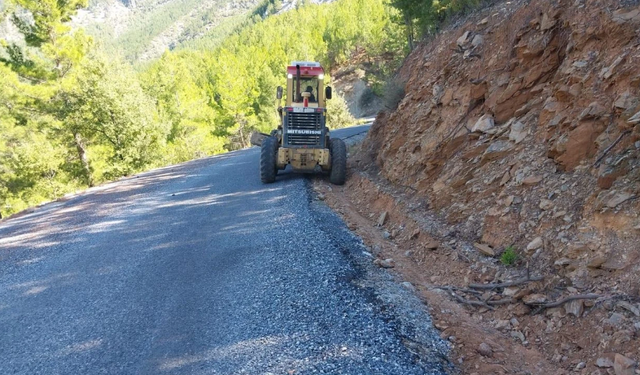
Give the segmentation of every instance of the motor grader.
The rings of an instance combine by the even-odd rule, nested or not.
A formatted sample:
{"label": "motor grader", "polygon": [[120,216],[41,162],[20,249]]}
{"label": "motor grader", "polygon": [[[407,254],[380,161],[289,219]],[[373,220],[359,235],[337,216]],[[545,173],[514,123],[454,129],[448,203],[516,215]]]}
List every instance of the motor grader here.
{"label": "motor grader", "polygon": [[[305,173],[322,172],[329,173],[330,182],[339,185],[344,184],[346,176],[346,146],[341,139],[330,137],[330,132],[326,124],[326,101],[332,98],[332,88],[324,85],[324,70],[318,62],[293,62],[287,68],[287,81],[285,103],[284,107],[279,104],[280,125],[268,135],[259,133],[252,134],[252,143],[261,147],[260,166],[260,175],[262,183],[271,183],[275,181],[277,173],[290,165],[293,171]],[[278,86],[276,96],[280,104],[283,97],[283,88]]]}

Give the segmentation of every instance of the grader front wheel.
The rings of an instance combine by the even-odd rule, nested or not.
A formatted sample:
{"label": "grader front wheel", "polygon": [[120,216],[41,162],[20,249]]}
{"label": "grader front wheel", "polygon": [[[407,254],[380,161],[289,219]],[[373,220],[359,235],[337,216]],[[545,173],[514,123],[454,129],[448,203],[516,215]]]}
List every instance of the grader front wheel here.
{"label": "grader front wheel", "polygon": [[265,138],[262,142],[261,148],[260,169],[260,175],[262,183],[271,183],[275,181],[277,173],[277,164],[278,142],[277,137],[270,136]]}
{"label": "grader front wheel", "polygon": [[335,138],[330,140],[331,171],[330,172],[330,182],[337,185],[344,185],[346,178],[346,165],[347,159],[346,146],[344,142],[340,139]]}

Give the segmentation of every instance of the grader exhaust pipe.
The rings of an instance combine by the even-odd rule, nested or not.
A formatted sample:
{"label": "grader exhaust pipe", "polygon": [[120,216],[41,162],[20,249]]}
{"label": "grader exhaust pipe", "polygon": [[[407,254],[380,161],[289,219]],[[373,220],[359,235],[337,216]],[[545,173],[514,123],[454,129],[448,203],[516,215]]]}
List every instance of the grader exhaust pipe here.
{"label": "grader exhaust pipe", "polygon": [[300,76],[301,74],[300,65],[296,65],[296,90],[297,94],[296,99],[297,102],[301,102],[302,100],[301,92],[300,87],[301,89]]}

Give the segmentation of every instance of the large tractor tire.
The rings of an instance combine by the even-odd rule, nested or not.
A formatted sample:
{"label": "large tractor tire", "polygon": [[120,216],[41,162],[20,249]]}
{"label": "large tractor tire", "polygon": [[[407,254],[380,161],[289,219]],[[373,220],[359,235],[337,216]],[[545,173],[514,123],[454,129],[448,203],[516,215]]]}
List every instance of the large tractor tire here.
{"label": "large tractor tire", "polygon": [[337,185],[343,185],[346,179],[347,159],[346,144],[340,139],[335,138],[330,140],[330,153],[331,161],[330,182]]}
{"label": "large tractor tire", "polygon": [[262,183],[271,183],[275,181],[277,173],[277,163],[278,143],[277,138],[270,136],[264,139],[261,146],[260,171],[260,175]]}

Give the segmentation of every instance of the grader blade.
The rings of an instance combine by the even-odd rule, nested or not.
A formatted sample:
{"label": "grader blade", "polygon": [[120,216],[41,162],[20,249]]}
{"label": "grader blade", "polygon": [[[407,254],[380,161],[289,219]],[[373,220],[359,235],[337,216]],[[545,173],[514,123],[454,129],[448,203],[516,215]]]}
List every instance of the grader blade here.
{"label": "grader blade", "polygon": [[262,133],[258,132],[253,132],[250,138],[250,142],[252,145],[260,147],[262,144],[265,138],[269,137],[269,134]]}

